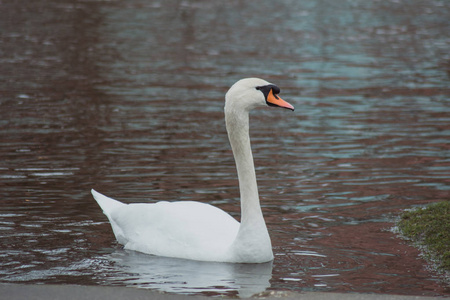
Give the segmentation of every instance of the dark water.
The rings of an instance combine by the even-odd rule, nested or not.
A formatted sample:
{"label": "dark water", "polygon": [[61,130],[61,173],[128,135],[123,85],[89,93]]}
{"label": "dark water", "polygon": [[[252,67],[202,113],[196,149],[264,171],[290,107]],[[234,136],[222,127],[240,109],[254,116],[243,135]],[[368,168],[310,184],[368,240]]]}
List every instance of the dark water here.
{"label": "dark water", "polygon": [[[184,1],[66,1],[0,1],[0,282],[134,286],[178,293],[245,296],[264,291],[324,291],[386,293],[412,295],[450,295],[449,286],[441,282],[416,251],[390,231],[400,210],[450,198],[450,4],[447,0],[337,1]],[[234,163],[225,133],[222,109],[226,89],[239,78],[258,76],[281,86],[282,96],[297,108],[294,113],[275,109],[259,110],[251,115],[251,135],[262,204],[273,243],[275,256],[274,264],[252,265],[213,264],[154,257],[122,250],[115,242],[108,222],[89,193],[90,187],[126,202],[153,202],[159,200],[195,200],[214,204],[239,218],[238,191]]]}

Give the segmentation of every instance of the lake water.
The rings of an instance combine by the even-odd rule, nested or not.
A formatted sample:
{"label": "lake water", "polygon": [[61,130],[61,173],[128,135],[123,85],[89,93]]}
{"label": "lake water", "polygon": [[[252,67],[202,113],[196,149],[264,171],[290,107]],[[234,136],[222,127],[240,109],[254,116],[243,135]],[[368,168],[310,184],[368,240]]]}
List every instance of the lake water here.
{"label": "lake water", "polygon": [[[37,1],[3,1],[0,10],[0,283],[118,285],[187,294],[243,296],[272,291],[320,291],[386,293],[410,295],[450,295],[450,289],[420,256],[419,252],[391,232],[397,215],[404,209],[450,199],[450,4],[447,0],[335,1],[330,0],[278,1],[148,1],[41,0]],[[296,106],[295,112],[278,109],[260,109],[251,114],[251,136],[262,206],[273,244],[275,260],[270,264],[248,265],[195,262],[151,256],[124,250],[115,242],[111,227],[90,194],[92,188],[124,202],[154,202],[160,200],[194,200],[214,204],[239,219],[237,176],[223,121],[224,92],[239,78],[257,76],[279,85],[284,99]]]}

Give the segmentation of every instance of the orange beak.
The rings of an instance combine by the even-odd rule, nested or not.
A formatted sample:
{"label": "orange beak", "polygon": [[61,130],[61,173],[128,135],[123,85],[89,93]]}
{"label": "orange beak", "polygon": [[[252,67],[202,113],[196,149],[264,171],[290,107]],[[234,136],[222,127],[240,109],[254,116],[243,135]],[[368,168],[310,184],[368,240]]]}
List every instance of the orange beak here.
{"label": "orange beak", "polygon": [[273,94],[273,90],[271,89],[267,97],[267,101],[268,105],[281,107],[284,108],[294,111],[294,107],[289,103],[285,101],[276,95]]}

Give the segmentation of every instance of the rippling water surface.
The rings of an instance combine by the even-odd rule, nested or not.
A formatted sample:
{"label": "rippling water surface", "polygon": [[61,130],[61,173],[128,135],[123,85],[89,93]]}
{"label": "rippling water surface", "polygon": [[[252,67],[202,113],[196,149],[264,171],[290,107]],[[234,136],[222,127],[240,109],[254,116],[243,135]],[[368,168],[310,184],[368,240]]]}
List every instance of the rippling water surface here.
{"label": "rippling water surface", "polygon": [[[446,0],[346,1],[240,1],[57,1],[43,0],[1,2],[0,35],[0,282],[17,283],[47,283],[133,286],[177,293],[215,295],[249,295],[270,290],[360,292],[423,295],[450,295],[449,289],[428,267],[416,251],[390,231],[400,210],[450,198],[450,83],[450,5]],[[259,76],[282,87],[282,96],[296,107],[296,112],[273,109],[261,109],[251,114],[251,135],[262,205],[274,246],[275,260],[272,264],[240,265],[195,262],[155,257],[122,250],[115,241],[108,222],[88,191],[93,188],[128,203],[164,200],[195,200],[214,204],[239,218],[237,178],[223,123],[224,93],[238,78]]]}

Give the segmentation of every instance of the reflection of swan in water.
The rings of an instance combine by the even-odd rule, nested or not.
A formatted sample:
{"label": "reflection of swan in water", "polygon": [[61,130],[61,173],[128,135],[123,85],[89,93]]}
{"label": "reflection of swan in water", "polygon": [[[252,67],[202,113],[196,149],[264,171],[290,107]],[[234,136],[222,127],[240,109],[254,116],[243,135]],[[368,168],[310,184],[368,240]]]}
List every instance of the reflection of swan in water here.
{"label": "reflection of swan in water", "polygon": [[205,262],[189,260],[145,255],[138,252],[123,250],[117,250],[109,255],[108,260],[114,261],[115,274],[114,279],[129,286],[159,290],[159,291],[183,294],[199,293],[232,294],[237,290],[239,297],[249,297],[257,293],[263,292],[270,286],[269,282],[272,276],[272,262],[257,264],[237,264],[214,262]]}
{"label": "reflection of swan in water", "polygon": [[293,110],[294,107],[276,95],[281,91],[278,87],[264,80],[255,78],[247,78],[239,81],[230,88],[225,97],[225,116],[226,126],[237,169],[241,199],[241,224],[224,211],[208,204],[191,201],[125,204],[105,196],[93,190],[92,194],[109,220],[117,240],[128,249],[156,255],[206,261],[242,263],[263,263],[273,260],[271,243],[260,205],[249,135],[249,112],[254,108],[262,106],[275,106]]}

